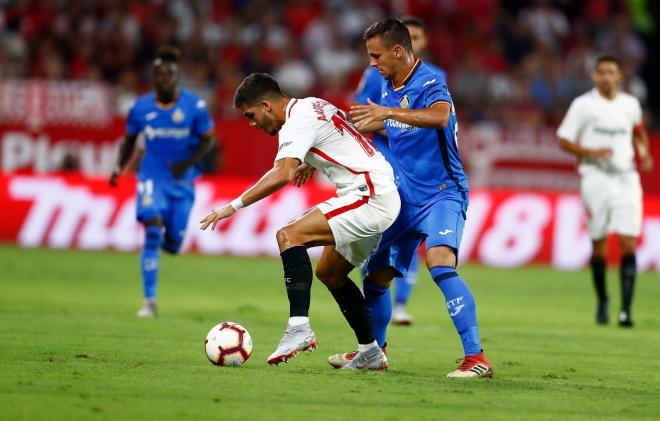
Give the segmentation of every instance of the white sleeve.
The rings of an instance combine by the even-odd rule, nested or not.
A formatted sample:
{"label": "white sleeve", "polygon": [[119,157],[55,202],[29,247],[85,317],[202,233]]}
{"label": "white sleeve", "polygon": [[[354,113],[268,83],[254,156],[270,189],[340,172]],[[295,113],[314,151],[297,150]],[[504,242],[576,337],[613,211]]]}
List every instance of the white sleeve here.
{"label": "white sleeve", "polygon": [[556,133],[558,138],[573,142],[577,142],[579,134],[582,128],[583,122],[582,114],[577,100],[574,100],[570,106]]}
{"label": "white sleeve", "polygon": [[316,137],[316,133],[309,123],[305,120],[303,116],[296,116],[287,121],[279,133],[279,139],[278,152],[276,156],[275,161],[285,158],[296,158],[303,162],[306,155],[309,150],[314,144]]}

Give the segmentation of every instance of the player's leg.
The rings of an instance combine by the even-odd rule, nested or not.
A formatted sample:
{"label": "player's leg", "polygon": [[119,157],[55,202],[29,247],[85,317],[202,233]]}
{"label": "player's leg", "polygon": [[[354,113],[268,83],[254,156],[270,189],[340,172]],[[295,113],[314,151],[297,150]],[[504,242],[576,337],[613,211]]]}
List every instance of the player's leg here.
{"label": "player's leg", "polygon": [[418,274],[419,259],[418,255],[414,255],[410,263],[405,277],[398,277],[394,279],[395,287],[394,307],[392,314],[392,322],[399,325],[406,326],[412,324],[414,318],[407,310],[406,306],[409,300],[416,282]]}
{"label": "player's leg", "polygon": [[481,346],[476,311],[476,304],[471,290],[458,273],[456,269],[457,261],[457,253],[460,245],[467,209],[467,198],[462,195],[456,194],[436,202],[433,206],[425,223],[425,231],[428,235],[427,240],[426,263],[433,279],[442,291],[449,314],[460,338],[465,356],[462,362],[454,372],[449,373],[447,377],[492,377],[492,368],[484,355]]}
{"label": "player's leg", "polygon": [[621,310],[619,316],[619,325],[623,327],[633,327],[631,312],[631,306],[633,297],[634,287],[637,272],[635,251],[637,244],[637,237],[622,235],[618,235],[618,241],[621,254],[620,274],[621,288]]}
{"label": "player's leg", "polygon": [[289,320],[285,332],[277,348],[268,358],[268,364],[277,364],[287,361],[299,352],[311,350],[317,346],[317,342],[309,321],[309,313],[311,289],[313,275],[311,263],[307,250],[308,247],[330,244],[334,243],[332,233],[324,216],[318,209],[312,208],[297,219],[279,230],[276,236],[280,250],[284,272],[284,279],[290,306]]}
{"label": "player's leg", "polygon": [[596,317],[597,324],[609,324],[608,305],[608,297],[606,289],[607,249],[608,224],[611,218],[611,204],[616,195],[612,193],[612,187],[613,181],[606,175],[598,173],[583,175],[581,182],[581,194],[585,209],[585,222],[588,234],[592,240],[592,254],[590,262],[593,283],[597,298]]}
{"label": "player's leg", "polygon": [[[316,275],[328,288],[335,299],[342,313],[355,333],[358,343],[358,349],[353,359],[354,369],[365,368],[380,370],[387,368],[387,359],[373,336],[369,313],[365,304],[365,299],[358,287],[348,276],[350,272],[355,266],[341,255],[334,246],[326,246],[316,269]],[[335,368],[341,368],[352,361],[348,361]]]}
{"label": "player's leg", "polygon": [[606,289],[606,272],[607,266],[606,262],[607,254],[607,237],[596,240],[592,240],[592,254],[590,262],[593,283],[597,298],[597,302],[596,319],[598,324],[604,325],[609,323],[608,302],[608,297]]}
{"label": "player's leg", "polygon": [[156,299],[159,265],[159,249],[163,236],[163,221],[161,215],[165,206],[160,186],[155,186],[153,180],[139,180],[137,191],[137,219],[143,224],[145,237],[144,244],[140,256],[140,262],[145,302],[143,306],[138,312],[138,317],[156,317]]}
{"label": "player's leg", "polygon": [[194,187],[192,183],[189,184],[173,186],[168,196],[169,206],[167,212],[163,216],[163,221],[165,230],[163,240],[161,244],[161,249],[171,254],[178,254],[181,248],[185,235],[195,196]]}
{"label": "player's leg", "polygon": [[631,307],[637,270],[635,253],[642,226],[642,191],[638,173],[631,173],[620,176],[619,181],[621,185],[620,192],[613,204],[611,217],[612,223],[612,230],[617,233],[621,257],[620,271],[621,289],[621,310],[619,314],[619,325],[623,327],[632,327]]}

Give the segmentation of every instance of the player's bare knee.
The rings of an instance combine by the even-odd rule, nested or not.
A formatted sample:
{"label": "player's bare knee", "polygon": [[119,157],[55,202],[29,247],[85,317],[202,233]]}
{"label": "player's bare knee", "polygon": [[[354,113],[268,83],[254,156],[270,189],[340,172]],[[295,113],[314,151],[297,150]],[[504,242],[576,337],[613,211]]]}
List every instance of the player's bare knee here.
{"label": "player's bare knee", "polygon": [[395,270],[391,268],[387,268],[389,269],[380,270],[376,272],[369,273],[365,279],[365,281],[383,287],[389,287],[397,274]]}
{"label": "player's bare knee", "polygon": [[318,265],[315,271],[316,276],[328,289],[332,290],[340,288],[345,282],[346,277],[345,274],[340,274],[334,269],[329,265]]}
{"label": "player's bare knee", "polygon": [[295,231],[289,226],[285,226],[277,231],[276,235],[276,239],[281,251],[283,251],[296,245],[294,240],[295,236]]}
{"label": "player's bare knee", "polygon": [[446,246],[436,246],[426,250],[426,262],[428,269],[436,266],[456,266],[457,262],[457,258],[455,250],[450,247]]}

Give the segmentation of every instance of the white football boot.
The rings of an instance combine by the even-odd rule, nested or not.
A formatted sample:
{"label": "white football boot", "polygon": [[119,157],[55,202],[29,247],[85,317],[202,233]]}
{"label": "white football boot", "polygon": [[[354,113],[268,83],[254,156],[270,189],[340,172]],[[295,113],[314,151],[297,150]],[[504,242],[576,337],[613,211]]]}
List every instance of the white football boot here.
{"label": "white football boot", "polygon": [[286,362],[300,352],[307,352],[317,348],[318,344],[314,333],[309,323],[306,323],[298,326],[294,326],[288,325],[282,338],[276,350],[268,358],[267,362],[271,365],[277,365],[282,362]]}

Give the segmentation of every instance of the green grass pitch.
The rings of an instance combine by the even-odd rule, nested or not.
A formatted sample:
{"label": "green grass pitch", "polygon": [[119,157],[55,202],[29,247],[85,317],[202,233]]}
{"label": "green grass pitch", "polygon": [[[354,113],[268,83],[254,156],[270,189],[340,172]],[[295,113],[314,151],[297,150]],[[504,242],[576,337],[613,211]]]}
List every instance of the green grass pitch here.
{"label": "green grass pitch", "polygon": [[[188,255],[162,258],[159,294],[160,318],[141,321],[134,315],[142,300],[137,254],[19,249],[4,245],[0,250],[0,419],[14,420],[101,419],[380,419],[521,419],[660,419],[660,296],[660,284],[656,274],[642,274],[638,279],[634,316],[637,326],[629,331],[615,326],[597,327],[594,322],[594,297],[587,272],[561,273],[541,266],[507,271],[468,265],[460,270],[476,296],[483,344],[496,372],[493,380],[460,381],[444,378],[461,355],[460,343],[444,306],[441,293],[423,272],[409,306],[417,321],[411,328],[391,327],[389,341],[390,370],[383,372],[343,372],[332,369],[325,360],[329,354],[354,349],[354,338],[327,290],[316,280],[313,287],[311,319],[321,347],[316,352],[298,356],[287,364],[272,368],[264,362],[278,342],[286,322],[288,308],[279,260]],[[242,323],[252,333],[255,351],[245,366],[234,368],[215,367],[208,362],[203,351],[203,340],[211,325],[226,320]],[[617,273],[613,269],[607,276],[612,305],[611,316],[615,320],[619,294]]]}

